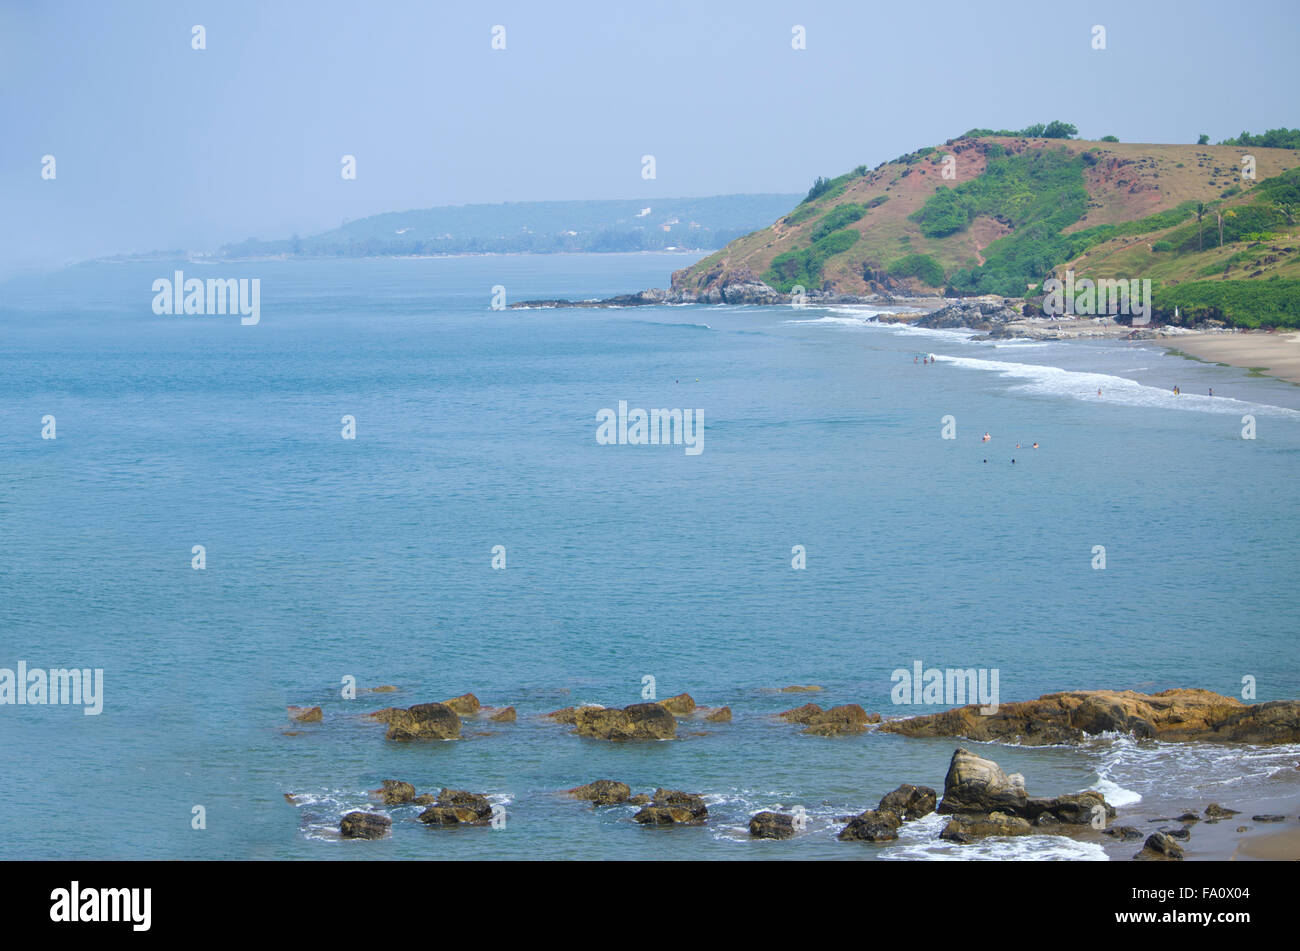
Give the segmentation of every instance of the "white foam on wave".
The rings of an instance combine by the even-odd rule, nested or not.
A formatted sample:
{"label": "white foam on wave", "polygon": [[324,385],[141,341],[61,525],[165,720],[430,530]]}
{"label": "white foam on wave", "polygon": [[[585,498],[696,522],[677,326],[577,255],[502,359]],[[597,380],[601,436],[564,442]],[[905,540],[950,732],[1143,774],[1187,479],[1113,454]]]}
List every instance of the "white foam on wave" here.
{"label": "white foam on wave", "polygon": [[956,367],[996,373],[1007,379],[1022,381],[1012,390],[1044,396],[1062,396],[1076,399],[1187,411],[1237,415],[1247,412],[1271,414],[1300,420],[1300,411],[1225,397],[1214,397],[1190,394],[1174,395],[1170,390],[1146,385],[1112,374],[1071,370],[1053,366],[943,355],[935,357],[940,362]]}
{"label": "white foam on wave", "polygon": [[939,839],[939,834],[949,821],[949,816],[933,813],[921,819],[904,823],[900,830],[897,844],[883,849],[879,857],[883,860],[967,861],[972,860],[1040,860],[1107,861],[1108,857],[1100,844],[1077,841],[1062,835],[1041,835],[994,837],[967,844],[958,844]]}

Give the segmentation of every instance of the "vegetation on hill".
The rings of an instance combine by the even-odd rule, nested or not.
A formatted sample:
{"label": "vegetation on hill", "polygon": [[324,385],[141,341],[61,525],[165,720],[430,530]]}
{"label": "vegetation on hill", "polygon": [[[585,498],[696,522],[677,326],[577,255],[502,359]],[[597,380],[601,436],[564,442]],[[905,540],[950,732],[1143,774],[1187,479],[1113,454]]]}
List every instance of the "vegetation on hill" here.
{"label": "vegetation on hill", "polygon": [[1255,136],[1244,130],[1239,137],[1223,140],[1220,145],[1272,148],[1279,148],[1300,149],[1300,129],[1277,128]]}
{"label": "vegetation on hill", "polygon": [[[1255,136],[1247,132],[1223,145],[1162,145],[1078,140],[1073,126],[1059,120],[1014,131],[978,129],[939,146],[919,149],[869,170],[864,164],[835,178],[818,177],[802,202],[770,227],[744,237],[674,276],[674,287],[686,294],[707,294],[728,283],[761,280],[783,293],[800,284],[810,292],[855,295],[907,293],[1031,297],[1044,279],[1072,270],[1077,278],[1151,279],[1160,302],[1179,307],[1179,317],[1208,318],[1249,326],[1283,326],[1292,320],[1293,307],[1278,305],[1300,279],[1300,148],[1300,130],[1275,129]],[[1270,284],[1251,304],[1250,286]]]}

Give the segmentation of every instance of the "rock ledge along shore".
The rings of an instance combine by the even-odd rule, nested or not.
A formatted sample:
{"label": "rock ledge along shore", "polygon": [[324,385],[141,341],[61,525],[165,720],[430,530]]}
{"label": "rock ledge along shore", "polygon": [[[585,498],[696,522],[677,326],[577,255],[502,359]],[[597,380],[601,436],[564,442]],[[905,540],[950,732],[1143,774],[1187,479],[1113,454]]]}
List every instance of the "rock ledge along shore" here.
{"label": "rock ledge along shore", "polygon": [[1300,701],[1288,700],[1249,704],[1205,689],[1177,688],[1150,695],[1129,691],[1076,691],[1046,694],[1035,700],[1001,704],[995,714],[983,715],[975,704],[939,713],[886,721],[878,730],[913,737],[962,737],[976,741],[999,742],[1013,741],[1027,745],[1050,745],[1078,741],[1090,735],[1112,732],[1168,741],[1194,741],[1269,744],[1300,742]]}

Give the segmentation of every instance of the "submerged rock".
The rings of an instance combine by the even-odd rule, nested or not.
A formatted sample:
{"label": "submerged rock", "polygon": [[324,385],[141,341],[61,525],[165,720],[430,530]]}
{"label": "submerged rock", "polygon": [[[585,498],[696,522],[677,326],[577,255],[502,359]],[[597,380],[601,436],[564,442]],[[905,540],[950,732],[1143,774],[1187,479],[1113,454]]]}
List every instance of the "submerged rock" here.
{"label": "submerged rock", "polygon": [[838,834],[837,838],[846,841],[890,841],[896,839],[898,830],[902,823],[900,816],[895,812],[879,810],[868,810],[852,818],[843,830]]}
{"label": "submerged rock", "polygon": [[708,722],[732,722],[732,712],[729,706],[724,706],[711,710],[706,714],[704,719]]}
{"label": "submerged rock", "polygon": [[517,713],[514,706],[507,706],[507,707],[495,710],[489,715],[489,720],[496,722],[515,722],[517,719]]}
{"label": "submerged rock", "polygon": [[1263,823],[1274,823],[1286,821],[1286,816],[1277,814],[1262,814],[1251,816],[1252,821]]}
{"label": "submerged rock", "polygon": [[296,722],[321,722],[323,718],[323,712],[321,706],[315,706],[307,708],[296,706],[288,706],[288,712],[289,718]]}
{"label": "submerged rock", "polygon": [[1173,689],[1150,695],[1129,691],[1078,691],[1047,694],[1035,700],[1001,704],[995,714],[983,715],[975,704],[939,713],[885,722],[882,731],[922,737],[959,736],[981,741],[1017,741],[1025,746],[1075,742],[1086,736],[1110,731],[1171,741],[1195,740],[1263,744],[1300,742],[1300,701],[1276,701],[1252,705],[1203,689]]}
{"label": "submerged rock", "polygon": [[676,738],[676,722],[672,714],[660,703],[639,703],[622,709],[580,708],[575,711],[575,722],[579,736],[611,740],[655,740]]}
{"label": "submerged rock", "polygon": [[598,806],[625,803],[631,798],[631,788],[626,784],[621,782],[609,780],[598,780],[591,783],[572,788],[566,791],[570,795],[576,798],[589,801]]}
{"label": "submerged rock", "polygon": [[937,800],[936,791],[929,787],[904,784],[882,797],[876,811],[892,812],[905,820],[914,820],[925,816],[935,811]]}
{"label": "submerged rock", "polygon": [[385,737],[392,740],[434,739],[442,740],[459,738],[461,729],[460,717],[449,707],[441,703],[417,704],[407,709],[391,708],[372,715],[377,719],[381,718],[378,714],[385,714],[384,721],[390,725]]}
{"label": "submerged rock", "polygon": [[377,839],[386,834],[391,826],[391,819],[385,815],[357,811],[345,814],[340,823],[340,832],[343,838]]}
{"label": "submerged rock", "polygon": [[749,833],[751,837],[758,838],[783,839],[793,837],[795,833],[794,815],[769,811],[762,811],[751,817],[749,824]]}

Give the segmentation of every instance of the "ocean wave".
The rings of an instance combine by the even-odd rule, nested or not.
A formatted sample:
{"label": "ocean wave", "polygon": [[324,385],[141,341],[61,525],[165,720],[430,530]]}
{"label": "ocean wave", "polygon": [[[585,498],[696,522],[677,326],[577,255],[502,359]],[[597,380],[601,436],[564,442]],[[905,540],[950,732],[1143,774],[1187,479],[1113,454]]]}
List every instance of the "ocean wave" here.
{"label": "ocean wave", "polygon": [[880,854],[881,860],[918,860],[941,861],[986,860],[1040,860],[1107,861],[1108,857],[1100,844],[1082,842],[1060,835],[1037,835],[1002,837],[992,837],[968,844],[953,843],[937,838],[950,817],[933,813],[921,819],[906,823],[901,827],[897,844],[884,849]]}
{"label": "ocean wave", "polygon": [[1175,395],[1168,389],[1146,385],[1112,374],[1064,369],[1060,367],[945,355],[939,354],[936,359],[940,362],[960,368],[994,372],[1005,378],[1023,381],[1012,390],[1038,395],[1067,397],[1077,399],[1164,409],[1232,415],[1240,415],[1246,411],[1300,419],[1300,411],[1225,397],[1214,397],[1189,394]]}

